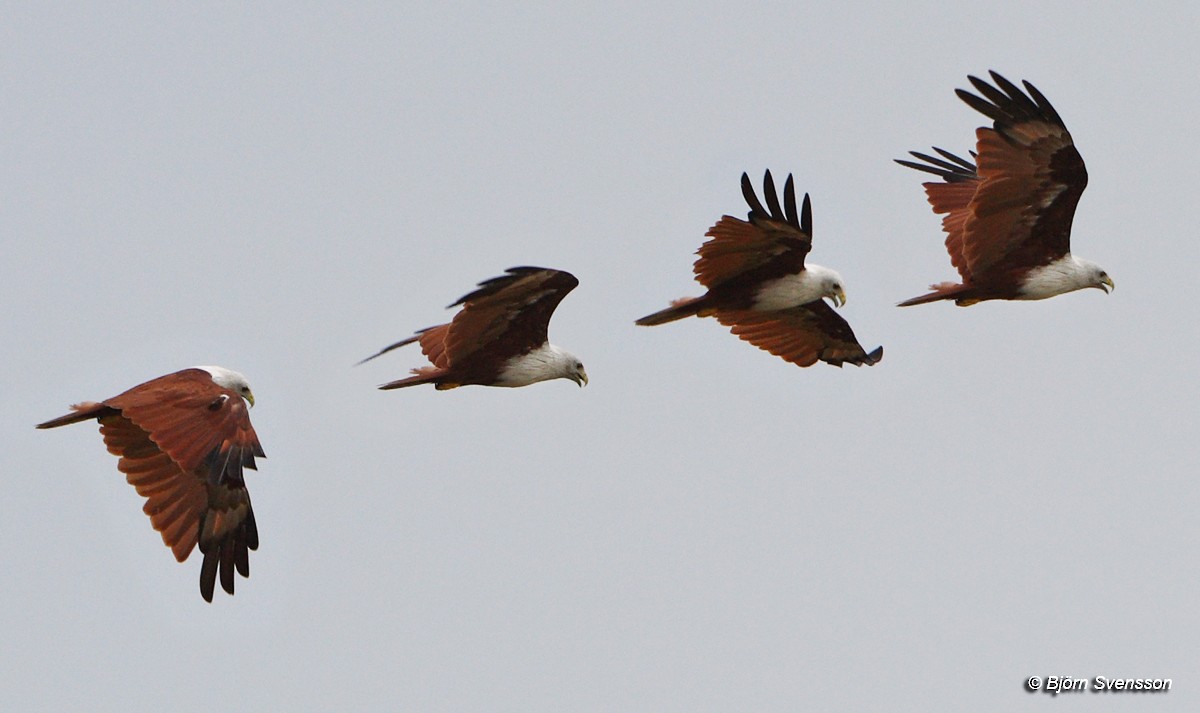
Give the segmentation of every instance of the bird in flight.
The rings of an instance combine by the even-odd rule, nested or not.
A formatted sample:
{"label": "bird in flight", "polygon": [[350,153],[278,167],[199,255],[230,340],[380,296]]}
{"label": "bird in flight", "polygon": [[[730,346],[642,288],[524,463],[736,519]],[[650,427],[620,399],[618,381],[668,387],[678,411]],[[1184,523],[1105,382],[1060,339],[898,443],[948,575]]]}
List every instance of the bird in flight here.
{"label": "bird in flight", "polygon": [[244,375],[221,367],[204,366],[186,369],[148,381],[107,400],[73,405],[70,413],[37,425],[40,430],[96,419],[108,451],[119,458],[117,468],[146,500],[143,510],[179,562],[184,562],[197,544],[203,556],[199,581],[202,597],[211,603],[218,571],[222,587],[229,595],[234,593],[234,572],[249,577],[248,552],[259,547],[258,533],[243,474],[245,468],[256,469],[255,457],[266,457],[249,418],[248,407],[255,399]]}
{"label": "bird in flight", "polygon": [[479,283],[478,288],[449,306],[462,308],[449,323],[421,330],[415,335],[388,346],[358,363],[362,363],[416,341],[432,365],[412,369],[413,375],[381,385],[380,389],[387,390],[432,383],[438,391],[469,385],[519,387],[556,378],[570,379],[582,387],[589,380],[583,364],[576,356],[548,342],[548,325],[554,311],[565,296],[579,284],[570,272],[540,267],[513,267],[500,276]]}
{"label": "bird in flight", "polygon": [[812,245],[811,200],[806,193],[798,213],[793,176],[787,176],[781,206],[770,170],[764,176],[765,209],[758,198],[747,174],[741,174],[742,193],[750,209],[747,221],[726,215],[706,232],[707,241],[699,248],[694,266],[695,279],[708,290],[704,295],[676,300],[669,307],[636,320],[637,325],[654,326],[693,316],[713,316],[741,339],[799,366],[806,367],[820,360],[840,367],[843,363],[873,365],[883,357],[881,346],[868,354],[859,343],[848,323],[824,299],[828,299],[838,306],[846,302],[843,278],[834,270],[804,261]]}
{"label": "bird in flight", "polygon": [[1070,234],[1076,207],[1088,180],[1084,163],[1059,114],[1031,82],[1023,82],[1025,92],[993,70],[990,75],[994,85],[971,75],[968,79],[980,95],[959,88],[956,93],[965,103],[993,120],[993,126],[976,129],[977,147],[971,154],[974,162],[934,146],[935,156],[913,151],[909,153],[921,162],[897,159],[899,164],[935,175],[943,180],[923,183],[934,213],[945,214],[942,223],[951,263],[959,272],[961,283],[947,282],[930,285],[930,292],[899,303],[908,306],[949,299],[962,307],[986,300],[1038,300],[1085,288],[1096,288],[1108,292],[1115,286],[1112,278],[1097,264],[1071,255]]}

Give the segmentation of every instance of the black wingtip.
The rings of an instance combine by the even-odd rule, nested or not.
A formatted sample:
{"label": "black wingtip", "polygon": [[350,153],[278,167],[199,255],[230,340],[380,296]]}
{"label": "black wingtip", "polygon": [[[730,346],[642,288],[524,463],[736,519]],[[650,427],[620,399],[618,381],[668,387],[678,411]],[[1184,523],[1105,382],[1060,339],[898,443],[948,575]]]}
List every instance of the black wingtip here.
{"label": "black wingtip", "polygon": [[770,215],[774,218],[782,220],[785,216],[784,212],[779,202],[778,194],[773,177],[769,169],[764,173],[764,195]]}
{"label": "black wingtip", "polygon": [[498,292],[522,277],[538,273],[547,273],[554,278],[564,281],[563,287],[569,283],[569,291],[580,284],[577,277],[565,270],[551,268],[531,266],[518,266],[508,268],[503,275],[483,280],[477,284],[477,289],[463,296],[453,303],[447,306],[448,309],[464,305],[469,302]]}
{"label": "black wingtip", "polygon": [[794,182],[792,174],[789,174],[785,182],[784,189],[784,214],[787,221],[793,224],[799,224],[796,202]]}
{"label": "black wingtip", "polygon": [[1027,80],[1020,81],[1024,89],[994,70],[988,70],[992,83],[972,75],[968,75],[968,80],[981,97],[962,89],[955,90],[957,96],[971,107],[993,120],[997,129],[1002,129],[1012,124],[1027,120],[1044,120],[1065,128],[1061,117],[1041,92]]}
{"label": "black wingtip", "polygon": [[213,600],[218,561],[215,551],[204,552],[199,581],[200,591],[203,599],[210,604]]}
{"label": "black wingtip", "polygon": [[[811,235],[811,217],[811,210],[807,193],[803,210],[798,217],[796,207],[794,174],[789,173],[784,184],[782,205],[773,175],[768,168],[764,172],[763,183],[765,207],[758,197],[747,173],[743,171],[741,185],[744,198],[750,209],[748,218],[752,223],[757,219],[770,219],[786,223]],[[805,220],[805,211],[809,219]]]}
{"label": "black wingtip", "polygon": [[972,180],[977,178],[976,168],[973,163],[941,148],[933,147],[933,151],[941,155],[944,159],[935,157],[918,151],[909,151],[910,155],[925,163],[919,163],[903,159],[894,159],[895,162],[902,166],[938,176],[949,182]]}
{"label": "black wingtip", "polygon": [[421,335],[430,328],[426,328],[419,331],[414,335],[385,347],[378,352],[355,363],[354,366],[358,366],[403,346],[413,343],[419,340]]}
{"label": "black wingtip", "polygon": [[747,173],[743,172],[741,180],[741,186],[744,199],[749,207],[750,211],[748,217],[752,222],[755,217],[768,217],[769,213],[763,206],[758,197]]}

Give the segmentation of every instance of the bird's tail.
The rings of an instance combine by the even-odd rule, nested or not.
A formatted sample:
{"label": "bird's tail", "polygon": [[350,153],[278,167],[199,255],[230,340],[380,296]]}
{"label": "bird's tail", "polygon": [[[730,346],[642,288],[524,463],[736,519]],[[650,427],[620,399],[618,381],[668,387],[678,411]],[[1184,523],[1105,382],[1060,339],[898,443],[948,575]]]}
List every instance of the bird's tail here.
{"label": "bird's tail", "polygon": [[42,429],[48,429],[80,422],[105,415],[106,411],[114,410],[102,403],[90,402],[71,405],[72,412],[54,419],[38,424],[35,428]]}
{"label": "bird's tail", "polygon": [[434,383],[439,390],[453,388],[453,385],[447,385],[439,382],[446,374],[445,370],[430,366],[412,369],[413,376],[408,377],[389,382],[379,386],[379,390],[390,390],[430,383]]}
{"label": "bird's tail", "polygon": [[642,326],[655,326],[671,322],[691,316],[708,316],[706,311],[708,307],[703,296],[698,297],[682,298],[672,302],[670,307],[638,319],[635,324]]}
{"label": "bird's tail", "polygon": [[930,286],[931,292],[901,302],[896,306],[905,307],[945,300],[954,300],[960,304],[964,294],[968,289],[966,285],[951,282],[937,283]]}

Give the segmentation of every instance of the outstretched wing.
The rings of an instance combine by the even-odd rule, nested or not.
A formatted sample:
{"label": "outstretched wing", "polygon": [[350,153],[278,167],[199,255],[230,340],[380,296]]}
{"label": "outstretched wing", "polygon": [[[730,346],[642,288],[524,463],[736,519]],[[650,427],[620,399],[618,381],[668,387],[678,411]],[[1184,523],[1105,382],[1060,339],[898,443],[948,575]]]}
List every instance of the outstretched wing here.
{"label": "outstretched wing", "polygon": [[762,281],[789,274],[796,274],[804,269],[804,259],[811,248],[811,207],[809,196],[805,194],[801,211],[798,216],[793,178],[789,174],[784,187],[784,203],[781,207],[770,171],[766,171],[764,178],[764,195],[769,208],[763,208],[746,173],[742,175],[742,191],[750,210],[746,222],[725,214],[706,234],[710,239],[699,248],[694,270],[697,281],[709,288],[746,276]]}
{"label": "outstretched wing", "polygon": [[439,370],[448,367],[449,361],[445,353],[445,338],[449,329],[450,324],[443,324],[420,330],[415,334],[385,347],[376,353],[360,361],[355,365],[360,365],[398,348],[405,346],[414,342],[419,342],[423,353]]}
{"label": "outstretched wing", "polygon": [[[449,365],[460,366],[470,359],[485,356],[500,361],[529,351],[548,343],[548,325],[554,311],[565,296],[578,285],[578,280],[568,272],[540,267],[515,267],[507,270],[505,275],[479,283],[478,289],[461,298],[449,307],[463,306],[445,331],[442,355]],[[432,360],[436,352],[432,345],[427,350],[423,337],[422,346]]]}
{"label": "outstretched wing", "polygon": [[1023,82],[1027,94],[996,72],[989,73],[996,86],[972,76],[968,79],[983,98],[961,89],[955,91],[963,101],[994,120],[994,127],[977,129],[978,173],[982,182],[972,201],[971,214],[964,225],[964,254],[972,274],[978,277],[993,270],[1043,265],[1065,255],[1070,249],[1069,236],[1076,207],[1088,180],[1085,166],[1060,116],[1042,94],[1029,82]]}
{"label": "outstretched wing", "polygon": [[868,354],[859,343],[848,323],[826,302],[820,300],[785,310],[767,312],[743,310],[720,310],[715,317],[723,324],[730,327],[733,334],[757,347],[802,367],[807,367],[820,360],[840,367],[844,363],[859,365],[873,365],[882,359],[882,346]]}
{"label": "outstretched wing", "polygon": [[898,159],[896,163],[942,177],[943,182],[927,182],[923,184],[930,204],[936,214],[946,214],[942,222],[944,231],[947,235],[945,244],[953,265],[966,283],[971,277],[964,251],[964,227],[970,212],[970,203],[978,188],[980,181],[974,163],[935,146],[934,151],[943,157],[939,158],[915,151],[909,153],[924,163]]}
{"label": "outstretched wing", "polygon": [[211,602],[218,569],[223,590],[234,593],[234,570],[248,577],[248,551],[258,548],[258,534],[242,470],[256,467],[254,458],[265,456],[250,422],[246,405],[240,396],[213,383],[209,373],[192,368],[148,382],[103,403],[113,411],[98,418],[108,451],[120,457],[118,467],[147,501],[143,509],[179,562],[185,560],[197,543],[204,554],[200,580],[201,594]]}
{"label": "outstretched wing", "polygon": [[[929,165],[900,161],[904,165],[940,175],[948,185],[925,184],[935,211],[949,213],[943,222],[951,258],[963,278],[986,279],[988,275],[1021,270],[1046,264],[1070,252],[1070,229],[1076,207],[1087,182],[1086,168],[1061,118],[1046,98],[1029,81],[1023,81],[1024,91],[994,71],[989,73],[996,86],[971,75],[969,81],[982,96],[960,89],[955,92],[965,103],[993,120],[993,127],[976,129],[978,167],[938,149],[951,163],[914,153]],[[970,192],[969,205],[961,205]]]}

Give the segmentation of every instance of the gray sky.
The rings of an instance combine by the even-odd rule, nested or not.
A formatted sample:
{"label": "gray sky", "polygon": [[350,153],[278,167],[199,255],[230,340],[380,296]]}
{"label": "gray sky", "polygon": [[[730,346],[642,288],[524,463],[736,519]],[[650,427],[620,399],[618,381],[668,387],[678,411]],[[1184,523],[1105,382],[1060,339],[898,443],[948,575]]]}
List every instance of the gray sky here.
{"label": "gray sky", "polygon": [[[0,707],[6,710],[839,711],[1197,710],[1198,599],[1196,302],[1197,6],[1051,3],[903,3],[881,8],[614,3],[431,7],[427,4],[344,7],[152,5],[135,10],[32,3],[6,9],[0,32],[4,260],[0,261],[4,514],[0,524]],[[1091,174],[1075,223],[1075,253],[1105,265],[1118,286],[1110,297],[1091,290],[1031,304],[892,306],[954,275],[916,173],[891,163],[910,149],[968,150],[983,119],[952,94],[988,69],[1035,82],[1065,118]],[[252,417],[269,456],[248,479],[263,542],[236,594],[205,605],[197,591],[198,557],[176,565],[91,425],[35,433],[33,424],[172,370],[211,362],[244,371],[259,397]],[[692,254],[721,213],[744,214],[738,176],[770,169],[813,195],[814,262],[839,269],[848,283],[847,317],[866,348],[885,345],[885,360],[874,368],[795,367],[741,342],[710,319],[639,329],[632,320],[700,289],[691,279]],[[442,308],[480,281],[521,263],[567,268],[582,280],[552,321],[551,339],[583,357],[592,385],[559,381],[521,389],[375,390],[425,361],[414,347],[351,369],[381,346],[453,315]],[[1172,677],[1167,696],[1026,694],[1021,683],[1031,675]]]}

